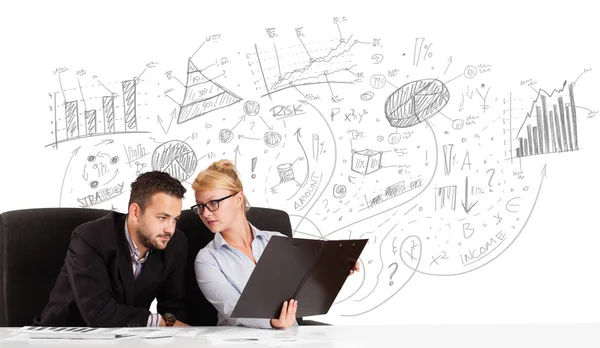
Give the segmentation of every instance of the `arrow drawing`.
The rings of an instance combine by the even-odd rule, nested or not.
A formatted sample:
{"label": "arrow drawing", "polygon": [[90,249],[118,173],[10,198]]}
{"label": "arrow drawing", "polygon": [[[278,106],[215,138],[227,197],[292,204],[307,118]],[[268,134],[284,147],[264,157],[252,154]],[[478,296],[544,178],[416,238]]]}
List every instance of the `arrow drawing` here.
{"label": "arrow drawing", "polygon": [[238,144],[234,151],[234,165],[237,169],[237,159],[238,155],[241,155],[240,148],[239,150],[239,146]]}
{"label": "arrow drawing", "polygon": [[452,56],[446,61],[448,61],[448,65],[444,73],[445,74],[448,70],[448,69],[452,63]]}
{"label": "arrow drawing", "polygon": [[104,140],[100,143],[95,145],[96,146],[98,146],[106,144],[110,144],[114,142],[114,140],[110,139],[106,139]]}
{"label": "arrow drawing", "polygon": [[231,130],[232,131],[243,121],[245,121],[246,117],[245,115],[244,115],[240,117],[239,120]]}
{"label": "arrow drawing", "polygon": [[461,202],[464,209],[467,214],[470,212],[472,208],[476,205],[478,201],[469,205],[468,198],[469,187],[468,182],[468,177],[466,177],[465,182],[465,200]]}
{"label": "arrow drawing", "polygon": [[242,138],[246,139],[255,140],[260,140],[260,138],[255,138],[247,137],[243,135],[238,135],[238,139],[242,139]]}
{"label": "arrow drawing", "polygon": [[469,86],[467,86],[467,92],[466,90],[467,94],[467,95],[471,100],[472,98],[472,97],[474,93],[474,91],[471,91],[469,95]]}
{"label": "arrow drawing", "polygon": [[[296,137],[297,141],[301,148],[305,159],[308,158],[304,147],[300,139],[301,139],[301,128],[298,128],[294,135],[296,135]],[[304,187],[308,180],[310,171],[310,163],[311,162],[307,161],[307,169],[306,167],[307,174],[303,182],[300,186],[300,188]]]}
{"label": "arrow drawing", "polygon": [[169,123],[167,128],[165,130],[164,124],[163,126],[163,121],[160,116],[160,115],[157,116],[159,125],[160,125],[162,129],[165,134],[166,135],[170,129],[173,120],[176,114],[176,109],[173,109]]}
{"label": "arrow drawing", "polygon": [[113,180],[115,179],[119,172],[118,168],[115,172],[114,176],[108,181],[102,185],[107,185],[109,183]]}
{"label": "arrow drawing", "polygon": [[67,167],[64,174],[61,186],[59,201],[59,207],[63,206],[62,205],[62,200],[64,184],[67,174],[68,170],[69,172],[71,162],[76,155],[77,155],[79,150],[80,150],[81,146],[78,146],[74,151],[73,149],[72,154],[67,165]]}
{"label": "arrow drawing", "polygon": [[263,116],[259,116],[260,118],[263,122],[269,129],[269,130],[273,130],[273,128],[266,123],[266,121],[261,117]]}

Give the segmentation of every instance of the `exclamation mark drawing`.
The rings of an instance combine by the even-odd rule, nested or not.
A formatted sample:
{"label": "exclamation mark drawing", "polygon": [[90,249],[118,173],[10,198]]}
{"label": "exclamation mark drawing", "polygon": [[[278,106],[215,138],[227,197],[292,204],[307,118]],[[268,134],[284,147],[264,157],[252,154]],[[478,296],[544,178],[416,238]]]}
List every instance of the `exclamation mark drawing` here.
{"label": "exclamation mark drawing", "polygon": [[257,157],[253,157],[255,158],[252,158],[251,166],[251,170],[252,174],[251,176],[253,179],[256,178],[256,174],[254,174],[255,169],[257,161]]}
{"label": "exclamation mark drawing", "polygon": [[426,161],[425,166],[428,166],[428,152],[426,149]]}

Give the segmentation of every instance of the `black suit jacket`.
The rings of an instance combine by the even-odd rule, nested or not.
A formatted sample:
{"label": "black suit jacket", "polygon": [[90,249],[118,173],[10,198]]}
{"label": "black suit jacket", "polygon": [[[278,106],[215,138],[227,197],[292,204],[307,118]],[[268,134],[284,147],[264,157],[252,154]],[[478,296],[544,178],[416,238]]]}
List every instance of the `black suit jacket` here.
{"label": "black suit jacket", "polygon": [[118,213],[111,213],[99,219],[83,224],[74,229],[64,263],[49,299],[48,303],[40,317],[35,318],[34,325],[51,326],[78,326],[111,327],[146,326],[150,312],[149,308],[155,297],[158,301],[157,310],[162,314],[167,312],[176,315],[178,320],[186,322],[185,303],[184,276],[185,261],[187,256],[187,241],[185,235],[177,229],[164,250],[154,250],[149,255],[138,278],[134,279],[131,259],[124,229],[126,215]]}

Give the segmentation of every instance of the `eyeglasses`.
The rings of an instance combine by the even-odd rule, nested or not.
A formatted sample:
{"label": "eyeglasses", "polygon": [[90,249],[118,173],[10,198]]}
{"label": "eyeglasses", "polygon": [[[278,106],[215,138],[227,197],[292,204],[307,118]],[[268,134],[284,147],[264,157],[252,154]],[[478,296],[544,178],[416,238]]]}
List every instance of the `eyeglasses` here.
{"label": "eyeglasses", "polygon": [[220,202],[237,194],[236,192],[225,197],[215,200],[211,200],[204,204],[197,204],[191,207],[191,210],[195,213],[199,215],[203,215],[205,206],[209,211],[213,212],[219,209],[219,204]]}

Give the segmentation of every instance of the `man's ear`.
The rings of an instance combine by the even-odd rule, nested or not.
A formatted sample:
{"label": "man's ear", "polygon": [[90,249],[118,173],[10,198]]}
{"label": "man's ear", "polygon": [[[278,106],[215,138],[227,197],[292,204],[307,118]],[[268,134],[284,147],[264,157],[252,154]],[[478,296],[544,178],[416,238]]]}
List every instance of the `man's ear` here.
{"label": "man's ear", "polygon": [[136,222],[138,221],[141,215],[141,207],[136,203],[132,203],[129,207],[128,213],[131,218]]}

